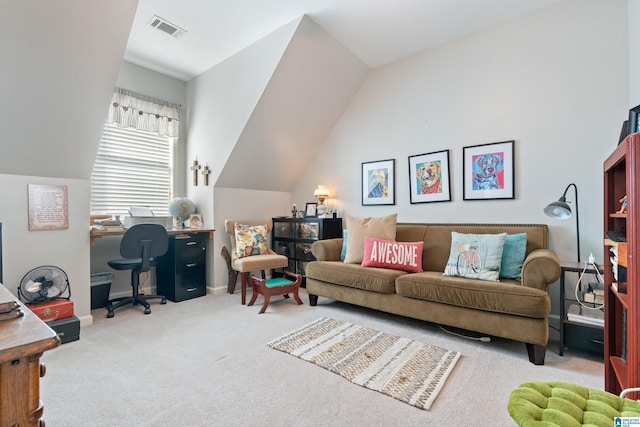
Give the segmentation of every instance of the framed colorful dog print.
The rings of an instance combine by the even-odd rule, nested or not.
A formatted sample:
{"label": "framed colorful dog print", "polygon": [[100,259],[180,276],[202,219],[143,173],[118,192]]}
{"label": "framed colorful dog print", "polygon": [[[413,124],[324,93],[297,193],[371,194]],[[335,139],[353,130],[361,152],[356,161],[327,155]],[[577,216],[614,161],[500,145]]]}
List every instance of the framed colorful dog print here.
{"label": "framed colorful dog print", "polygon": [[463,152],[463,200],[472,200],[514,199],[514,140],[495,143],[464,147]]}
{"label": "framed colorful dog print", "polygon": [[434,202],[451,201],[450,184],[449,150],[442,151],[422,154],[408,157],[409,165],[410,201],[412,204]]}
{"label": "framed colorful dog print", "polygon": [[376,161],[362,163],[362,205],[395,205],[395,159]]}

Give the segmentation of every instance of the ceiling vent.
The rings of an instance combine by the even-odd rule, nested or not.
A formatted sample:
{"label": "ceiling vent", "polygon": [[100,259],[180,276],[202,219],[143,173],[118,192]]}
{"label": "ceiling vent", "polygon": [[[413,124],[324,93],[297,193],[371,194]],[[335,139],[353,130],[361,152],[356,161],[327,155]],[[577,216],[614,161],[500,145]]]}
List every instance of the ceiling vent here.
{"label": "ceiling vent", "polygon": [[154,15],[152,19],[149,21],[149,25],[170,35],[176,38],[180,38],[187,31],[175,25],[160,17]]}

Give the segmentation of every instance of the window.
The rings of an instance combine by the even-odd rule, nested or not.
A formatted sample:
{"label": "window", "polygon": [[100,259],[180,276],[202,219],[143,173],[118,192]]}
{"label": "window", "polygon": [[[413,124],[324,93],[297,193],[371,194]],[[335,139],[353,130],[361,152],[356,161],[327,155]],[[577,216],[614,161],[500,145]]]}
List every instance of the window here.
{"label": "window", "polygon": [[131,128],[123,128],[116,125],[106,123],[93,170],[91,181],[91,212],[115,215],[126,215],[130,206],[148,207],[157,215],[168,215],[167,207],[171,199],[172,190],[173,138]]}
{"label": "window", "polygon": [[91,214],[127,215],[130,207],[148,207],[157,215],[168,216],[168,207],[173,191],[172,171],[174,146],[178,135],[178,106],[136,94],[123,89],[116,89],[109,111],[91,177]]}

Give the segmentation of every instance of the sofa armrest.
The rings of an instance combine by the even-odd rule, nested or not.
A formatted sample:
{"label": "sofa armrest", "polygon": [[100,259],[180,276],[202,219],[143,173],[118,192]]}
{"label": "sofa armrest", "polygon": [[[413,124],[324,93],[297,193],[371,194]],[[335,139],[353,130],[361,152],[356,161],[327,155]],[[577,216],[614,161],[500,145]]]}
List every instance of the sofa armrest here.
{"label": "sofa armrest", "polygon": [[343,238],[334,238],[332,239],[318,240],[313,243],[311,249],[313,256],[319,261],[340,261],[340,257],[342,248]]}
{"label": "sofa armrest", "polygon": [[560,262],[555,252],[549,249],[538,249],[531,252],[526,258],[523,264],[522,271],[522,285],[525,286],[540,289],[546,291],[548,285],[559,279],[560,275]]}

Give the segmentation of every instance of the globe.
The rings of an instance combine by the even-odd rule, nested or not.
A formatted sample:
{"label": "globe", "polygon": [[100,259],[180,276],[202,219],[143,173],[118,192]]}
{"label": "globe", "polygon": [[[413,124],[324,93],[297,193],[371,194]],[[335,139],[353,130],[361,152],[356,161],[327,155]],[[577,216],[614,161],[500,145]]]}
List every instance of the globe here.
{"label": "globe", "polygon": [[168,210],[171,216],[180,220],[181,221],[188,219],[191,214],[195,213],[196,208],[194,202],[187,198],[175,198],[171,200],[168,206]]}

